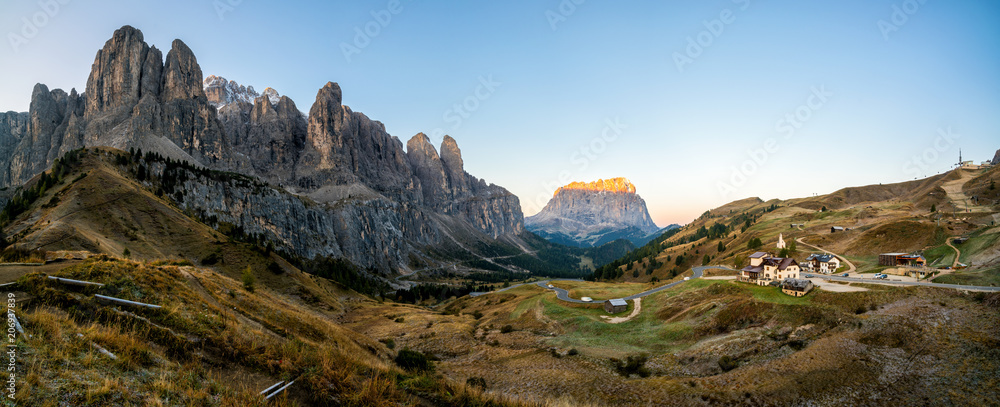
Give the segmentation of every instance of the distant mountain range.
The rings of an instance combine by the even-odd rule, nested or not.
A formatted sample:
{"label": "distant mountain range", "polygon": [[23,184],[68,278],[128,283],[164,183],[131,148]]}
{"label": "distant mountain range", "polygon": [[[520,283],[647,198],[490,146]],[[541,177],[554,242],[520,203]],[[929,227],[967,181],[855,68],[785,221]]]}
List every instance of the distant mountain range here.
{"label": "distant mountain range", "polygon": [[595,247],[619,239],[627,239],[637,246],[641,246],[667,230],[679,227],[678,225],[671,225],[665,228],[660,228],[651,220],[644,201],[636,192],[635,186],[626,178],[614,178],[606,180],[601,179],[594,182],[574,182],[558,189],[553,197],[539,213],[525,218],[525,228],[555,243],[581,247]]}

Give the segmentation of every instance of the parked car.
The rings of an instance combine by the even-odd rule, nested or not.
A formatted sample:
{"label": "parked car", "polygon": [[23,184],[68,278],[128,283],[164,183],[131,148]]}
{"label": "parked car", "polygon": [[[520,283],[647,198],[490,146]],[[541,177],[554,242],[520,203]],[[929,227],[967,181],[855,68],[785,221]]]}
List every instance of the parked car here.
{"label": "parked car", "polygon": [[690,280],[690,277],[684,277],[684,279],[682,280],[686,281]]}
{"label": "parked car", "polygon": [[807,278],[812,278],[815,277],[811,274],[805,274],[804,277]]}
{"label": "parked car", "polygon": [[552,289],[555,287],[551,284],[548,284],[547,287],[548,289]]}
{"label": "parked car", "polygon": [[585,302],[591,302],[594,300],[590,297],[582,297],[581,300]]}
{"label": "parked car", "polygon": [[848,277],[849,273],[844,273],[840,276],[844,277]]}

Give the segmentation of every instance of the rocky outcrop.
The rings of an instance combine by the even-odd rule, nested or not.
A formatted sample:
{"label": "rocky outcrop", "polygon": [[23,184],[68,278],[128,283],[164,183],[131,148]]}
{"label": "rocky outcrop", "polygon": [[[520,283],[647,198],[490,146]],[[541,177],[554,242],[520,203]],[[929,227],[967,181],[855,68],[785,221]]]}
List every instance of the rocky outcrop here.
{"label": "rocky outcrop", "polygon": [[[398,203],[385,199],[363,200],[344,200],[334,205],[320,204],[249,179],[224,179],[197,173],[188,173],[183,184],[176,187],[183,192],[178,203],[201,214],[202,218],[213,218],[216,225],[223,222],[239,226],[246,234],[258,236],[280,248],[287,248],[306,258],[314,258],[323,256],[347,258],[362,268],[392,275],[406,267],[409,254],[420,246],[441,243],[435,227],[428,227],[428,220],[419,207]],[[161,175],[165,167],[161,162],[149,166],[152,173]]]}
{"label": "rocky outcrop", "polygon": [[648,240],[649,236],[660,230],[650,218],[644,201],[636,192],[635,186],[625,178],[615,178],[587,183],[575,182],[558,189],[553,197],[539,213],[525,219],[525,228],[557,243],[581,246],[597,246],[619,238],[627,238],[639,247]]}
{"label": "rocky outcrop", "polygon": [[423,204],[430,206],[439,206],[444,201],[451,200],[451,189],[442,161],[426,134],[420,133],[411,138],[407,143],[407,160],[412,169],[413,174],[418,180],[422,192]]}
{"label": "rocky outcrop", "polygon": [[1000,149],[998,149],[993,159],[992,160],[992,165],[1000,165]]}
{"label": "rocky outcrop", "polygon": [[470,175],[464,170],[461,152],[453,138],[446,135],[442,143],[440,157],[426,135],[419,133],[411,138],[407,143],[407,159],[421,188],[424,204],[437,212],[459,217],[475,225],[478,229],[496,237],[511,234],[519,234],[523,229],[519,199],[504,188],[487,183]]}
{"label": "rocky outcrop", "polygon": [[342,105],[342,91],[338,84],[330,82],[320,89],[308,117],[307,135],[303,152],[296,169],[296,186],[303,191],[312,191],[324,185],[362,183],[381,194],[397,200],[414,201],[421,194],[412,182],[412,175],[401,142],[386,132],[381,122],[371,120],[363,114],[351,111],[349,107]]}
{"label": "rocky outcrop", "polygon": [[59,89],[50,91],[45,85],[37,84],[33,91],[29,112],[25,114],[28,122],[24,123],[15,120],[11,122],[13,132],[22,135],[10,150],[11,154],[3,156],[9,160],[0,164],[7,169],[0,177],[5,183],[1,186],[19,185],[49,167],[53,161],[67,151],[81,147],[81,118],[83,111],[83,101],[74,89],[69,95]]}
{"label": "rocky outcrop", "polygon": [[233,103],[242,102],[250,104],[261,95],[251,86],[243,86],[234,81],[230,81],[222,77],[212,75],[205,78],[204,85],[204,90],[209,103],[214,107],[221,109],[226,106]]}
{"label": "rocky outcrop", "polygon": [[202,87],[202,72],[192,51],[181,40],[174,40],[171,50],[167,55],[162,74],[160,101],[162,105],[163,134],[186,153],[202,164],[225,167],[226,159],[230,159],[227,143],[214,107],[209,104]]}
{"label": "rocky outcrop", "polygon": [[11,159],[15,157],[15,152],[19,147],[24,139],[28,137],[30,117],[28,113],[7,112],[5,113],[0,113],[0,186],[5,187],[12,185]]}
{"label": "rocky outcrop", "polygon": [[78,95],[75,89],[67,93],[59,89],[51,90],[39,83],[33,92],[26,137],[20,139],[11,154],[0,158],[2,187],[20,185],[50,166],[54,160],[71,150],[83,147],[108,146],[126,150],[133,148],[158,151],[163,155],[215,168],[238,170],[246,167],[245,160],[228,152],[229,145],[215,111],[208,102],[201,85],[201,71],[193,54],[183,42],[175,40],[164,65],[162,52],[144,42],[142,33],[131,26],[124,26],[115,33],[96,54],[84,95]]}
{"label": "rocky outcrop", "polygon": [[304,146],[307,132],[307,123],[305,117],[290,98],[283,96],[278,98],[275,104],[269,96],[258,96],[250,104],[239,99],[221,107],[218,113],[219,118],[234,153],[246,157],[251,167],[250,174],[280,184],[294,184],[295,169]]}

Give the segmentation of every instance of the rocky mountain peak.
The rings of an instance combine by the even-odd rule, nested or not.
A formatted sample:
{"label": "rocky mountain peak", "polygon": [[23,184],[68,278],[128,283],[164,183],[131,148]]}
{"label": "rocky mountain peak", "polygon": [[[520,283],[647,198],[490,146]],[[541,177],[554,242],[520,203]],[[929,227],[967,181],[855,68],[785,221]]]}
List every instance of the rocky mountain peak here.
{"label": "rocky mountain peak", "polygon": [[592,182],[574,182],[558,189],[552,198],[538,214],[525,218],[525,228],[555,242],[579,246],[597,246],[621,238],[629,239],[638,246],[645,244],[649,237],[660,229],[651,219],[643,199],[635,193],[636,187],[626,178],[612,178],[606,180],[602,179]]}
{"label": "rocky mountain peak", "polygon": [[143,68],[150,47],[144,42],[142,32],[130,26],[125,26],[115,31],[113,35],[97,53],[87,83],[85,109],[88,118],[106,111],[111,111],[122,108],[130,108],[140,100],[142,87],[141,85]]}
{"label": "rocky mountain peak", "polygon": [[464,171],[464,163],[461,155],[461,151],[458,146],[456,141],[451,136],[445,135],[442,142],[441,149],[441,158],[450,172],[459,172]]}
{"label": "rocky mountain peak", "polygon": [[636,187],[626,178],[618,177],[605,180],[603,178],[593,182],[574,182],[560,188],[556,191],[555,196],[564,190],[580,190],[597,192],[620,193],[636,194]]}
{"label": "rocky mountain peak", "polygon": [[161,100],[166,101],[177,99],[193,99],[200,98],[205,99],[205,94],[202,84],[202,71],[193,52],[182,40],[175,39],[172,44],[172,49],[168,52],[164,65],[161,86]]}
{"label": "rocky mountain peak", "polygon": [[992,164],[995,165],[1000,165],[1000,149],[998,149],[992,161]]}
{"label": "rocky mountain peak", "polygon": [[281,99],[281,95],[274,89],[270,87],[268,87],[262,92],[262,96],[266,96],[271,103],[277,105]]}
{"label": "rocky mountain peak", "polygon": [[241,85],[235,81],[230,81],[223,77],[212,75],[205,78],[204,85],[204,90],[209,103],[213,106],[219,109],[233,103],[242,102],[251,104],[261,95],[251,86],[247,86]]}

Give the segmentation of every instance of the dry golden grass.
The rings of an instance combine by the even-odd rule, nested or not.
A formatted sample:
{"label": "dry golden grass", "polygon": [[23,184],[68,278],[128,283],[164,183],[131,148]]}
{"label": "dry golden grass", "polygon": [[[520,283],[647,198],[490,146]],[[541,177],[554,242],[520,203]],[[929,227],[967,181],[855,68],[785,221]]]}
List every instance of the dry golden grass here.
{"label": "dry golden grass", "polygon": [[[373,339],[341,326],[328,313],[342,304],[307,305],[262,285],[250,294],[238,280],[207,270],[167,263],[146,263],[99,257],[60,270],[60,276],[107,284],[101,289],[54,286],[40,275],[30,274],[19,281],[33,301],[23,321],[34,337],[23,340],[30,356],[25,361],[30,370],[26,380],[38,385],[22,394],[29,400],[60,400],[79,405],[262,405],[260,389],[280,380],[297,382],[272,405],[314,404],[373,405],[408,405],[428,398],[441,405],[520,405],[482,393],[467,392],[441,376],[401,371],[392,361],[395,353]],[[161,310],[119,309],[95,303],[94,292],[163,306]],[[118,358],[113,360],[97,351],[90,343],[106,348]],[[400,383],[417,380],[424,384],[417,390]],[[234,384],[233,377],[249,378],[252,385]],[[225,375],[210,372],[209,366],[225,369]],[[354,304],[374,307],[374,300]]]}

